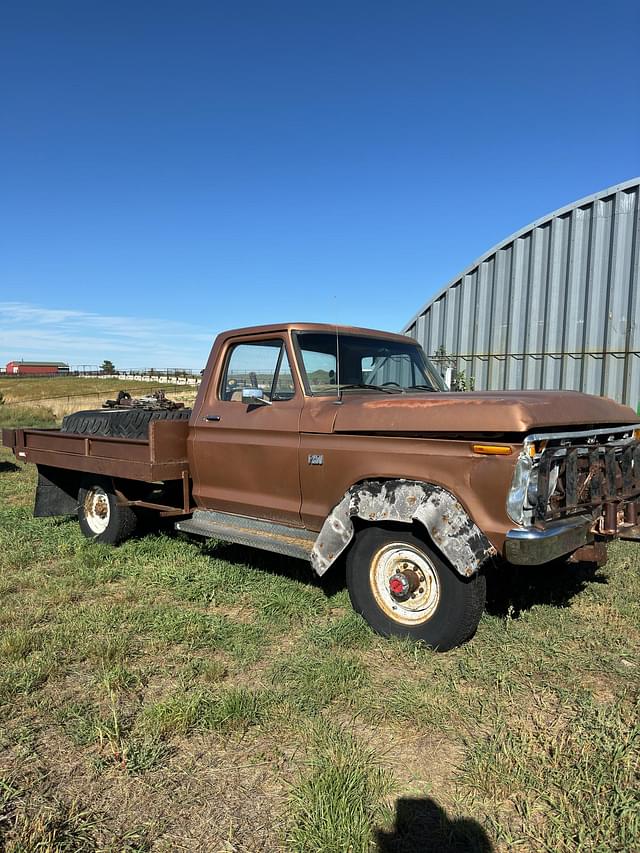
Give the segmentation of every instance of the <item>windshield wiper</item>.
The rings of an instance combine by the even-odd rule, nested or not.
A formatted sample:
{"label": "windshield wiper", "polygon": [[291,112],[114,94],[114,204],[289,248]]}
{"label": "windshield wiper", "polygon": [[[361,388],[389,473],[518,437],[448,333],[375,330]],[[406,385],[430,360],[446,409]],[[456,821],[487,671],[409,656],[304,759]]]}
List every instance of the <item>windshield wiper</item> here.
{"label": "windshield wiper", "polygon": [[403,388],[396,388],[392,389],[378,385],[363,383],[351,383],[349,384],[340,384],[337,388],[341,391],[347,389],[366,389],[379,391],[390,394],[397,393],[403,393]]}
{"label": "windshield wiper", "polygon": [[439,390],[437,388],[423,384],[417,384],[415,385],[408,386],[407,390],[422,390],[432,392],[438,392]]}

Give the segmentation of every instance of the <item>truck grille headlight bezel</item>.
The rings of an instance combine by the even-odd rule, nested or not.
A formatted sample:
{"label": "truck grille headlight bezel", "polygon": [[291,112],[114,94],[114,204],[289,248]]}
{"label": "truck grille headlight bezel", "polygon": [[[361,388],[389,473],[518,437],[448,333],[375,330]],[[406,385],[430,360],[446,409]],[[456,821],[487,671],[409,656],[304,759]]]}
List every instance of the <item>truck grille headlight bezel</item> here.
{"label": "truck grille headlight bezel", "polygon": [[507,515],[520,526],[527,527],[581,514],[591,514],[595,518],[602,513],[603,503],[639,502],[640,498],[640,443],[638,439],[639,424],[553,433],[539,433],[527,435],[515,466],[506,502]]}
{"label": "truck grille headlight bezel", "polygon": [[524,524],[524,510],[533,464],[531,457],[525,450],[520,454],[516,463],[510,489],[507,496],[506,507],[507,513],[511,520],[518,524]]}

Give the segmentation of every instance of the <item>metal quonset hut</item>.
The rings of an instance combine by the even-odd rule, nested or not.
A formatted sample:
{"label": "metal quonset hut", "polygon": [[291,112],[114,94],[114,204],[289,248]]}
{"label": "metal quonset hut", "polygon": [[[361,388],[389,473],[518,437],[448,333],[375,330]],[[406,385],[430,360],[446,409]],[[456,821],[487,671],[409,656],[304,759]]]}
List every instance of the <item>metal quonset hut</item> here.
{"label": "metal quonset hut", "polygon": [[442,346],[469,378],[474,376],[476,389],[572,389],[611,397],[637,408],[640,401],[640,290],[639,269],[640,235],[640,177],[581,199],[544,217],[502,241],[455,278],[414,316],[403,331],[418,340],[431,357]]}

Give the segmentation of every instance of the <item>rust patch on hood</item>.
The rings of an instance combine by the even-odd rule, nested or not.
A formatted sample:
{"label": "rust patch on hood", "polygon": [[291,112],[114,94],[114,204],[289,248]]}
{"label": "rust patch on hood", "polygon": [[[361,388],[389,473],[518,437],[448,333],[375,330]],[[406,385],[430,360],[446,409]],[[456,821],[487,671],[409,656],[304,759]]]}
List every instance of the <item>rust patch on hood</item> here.
{"label": "rust patch on hood", "polygon": [[540,428],[582,425],[608,425],[632,423],[638,418],[632,409],[609,399],[575,392],[521,391],[491,392],[436,393],[424,395],[396,395],[364,400],[362,395],[345,396],[337,414],[334,427],[335,432],[397,432],[401,433],[432,432],[500,432],[521,433]]}

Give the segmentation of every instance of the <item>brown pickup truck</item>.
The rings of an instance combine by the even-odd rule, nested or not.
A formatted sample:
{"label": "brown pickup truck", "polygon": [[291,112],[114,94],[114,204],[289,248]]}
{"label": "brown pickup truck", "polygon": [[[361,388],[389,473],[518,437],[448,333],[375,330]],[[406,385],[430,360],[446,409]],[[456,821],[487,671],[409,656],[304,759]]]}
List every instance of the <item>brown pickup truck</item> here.
{"label": "brown pickup truck", "polygon": [[561,557],[600,560],[605,541],[616,536],[639,540],[637,509],[640,498],[640,425],[633,411],[610,400],[571,392],[448,392],[439,374],[413,339],[399,335],[363,329],[294,323],[227,331],[216,338],[192,412],[142,412],[117,408],[71,415],[60,430],[25,429],[3,430],[3,441],[21,461],[36,463],[39,473],[34,515],[77,514],[84,535],[114,545],[133,533],[140,509],[176,517],[175,528],[186,533],[244,544],[309,560],[317,575],[326,574],[340,557],[345,559],[347,583],[353,607],[381,634],[413,637],[443,651],[463,642],[474,634],[485,603],[485,568],[494,559],[535,566]]}

